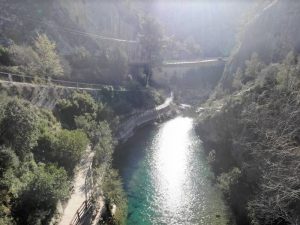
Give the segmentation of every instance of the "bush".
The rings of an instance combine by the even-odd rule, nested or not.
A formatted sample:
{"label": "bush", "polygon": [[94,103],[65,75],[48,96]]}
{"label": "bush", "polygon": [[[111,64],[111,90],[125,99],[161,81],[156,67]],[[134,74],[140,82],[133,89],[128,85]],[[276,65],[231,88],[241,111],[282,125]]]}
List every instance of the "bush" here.
{"label": "bush", "polygon": [[19,224],[30,224],[34,225],[39,224],[47,224],[51,218],[55,210],[56,205],[58,200],[63,200],[68,196],[69,188],[69,183],[66,171],[53,165],[46,166],[41,164],[34,170],[30,176],[31,177],[28,184],[20,191],[19,196],[14,207],[14,215],[18,218]]}
{"label": "bush", "polygon": [[23,157],[25,153],[29,151],[32,147],[36,145],[37,135],[37,117],[32,106],[27,102],[22,101],[17,99],[12,99],[14,100],[9,101],[5,107],[4,113],[4,117],[0,124],[1,128],[1,134],[0,138],[1,142],[7,145],[12,147],[16,152],[18,156],[22,156]]}
{"label": "bush", "polygon": [[14,45],[9,48],[9,57],[11,60],[13,65],[17,66],[19,71],[23,73],[28,73],[29,75],[45,77],[48,76],[52,77],[53,76],[62,76],[64,72],[59,56],[55,49],[56,47],[54,42],[51,42],[45,34],[38,34],[34,42],[34,47],[28,46],[22,46]]}
{"label": "bush", "polygon": [[100,122],[98,128],[98,129],[100,133],[100,137],[98,142],[94,149],[96,153],[95,158],[95,160],[98,165],[104,163],[110,164],[112,163],[113,145],[113,138],[111,132],[111,131],[107,122]]}
{"label": "bush", "polygon": [[41,76],[62,76],[64,72],[58,55],[56,51],[56,47],[55,43],[50,41],[46,35],[47,34],[38,34],[34,42],[34,49],[37,54],[39,58],[39,67],[38,71]]}
{"label": "bush", "polygon": [[36,76],[38,75],[39,67],[39,57],[35,51],[29,46],[24,46],[14,45],[9,48],[9,52],[12,63],[12,65],[17,66],[19,72],[23,73],[27,73],[31,75]]}
{"label": "bush", "polygon": [[35,157],[42,162],[51,162],[65,168],[69,175],[73,175],[73,171],[75,167],[80,160],[82,155],[86,148],[88,143],[88,139],[85,133],[81,131],[77,130],[71,131],[66,130],[62,130],[55,133],[48,132],[41,136],[38,141],[38,146],[34,149]]}
{"label": "bush", "polygon": [[0,65],[9,66],[11,63],[10,54],[9,56],[9,51],[8,49],[1,46],[0,47]]}
{"label": "bush", "polygon": [[64,128],[74,129],[76,128],[75,117],[78,116],[82,116],[86,114],[92,114],[90,115],[95,117],[98,106],[95,101],[90,95],[85,92],[84,93],[74,92],[70,98],[66,99],[64,99],[58,102],[55,107],[55,113],[60,120]]}
{"label": "bush", "polygon": [[237,168],[236,167],[227,173],[223,173],[219,176],[218,176],[217,180],[219,188],[224,192],[224,193],[229,194],[230,190],[231,190],[231,186],[236,185],[234,184],[238,183],[238,180],[241,175],[241,171]]}
{"label": "bush", "polygon": [[257,53],[253,53],[250,60],[247,60],[246,63],[245,76],[250,79],[254,79],[257,78],[257,77],[262,69],[263,69],[264,65],[259,59],[258,55]]}
{"label": "bush", "polygon": [[123,186],[117,171],[115,170],[109,169],[105,174],[102,185],[102,189],[105,197],[106,202],[107,200],[108,205],[114,204],[117,206],[116,213],[113,218],[114,224],[119,225],[124,225],[126,224],[127,212],[127,198],[125,192],[124,194]]}
{"label": "bush", "polygon": [[12,149],[8,148],[6,148],[3,146],[1,146],[0,149],[0,177],[3,177],[4,173],[9,169],[11,168],[15,169],[19,164],[19,162],[18,158]]}

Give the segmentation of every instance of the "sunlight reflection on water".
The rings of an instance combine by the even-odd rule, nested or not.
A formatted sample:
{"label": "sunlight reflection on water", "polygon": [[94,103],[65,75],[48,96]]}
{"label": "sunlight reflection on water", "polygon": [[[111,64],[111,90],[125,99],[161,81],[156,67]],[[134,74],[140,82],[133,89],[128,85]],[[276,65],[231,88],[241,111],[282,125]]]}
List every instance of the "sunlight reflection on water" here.
{"label": "sunlight reflection on water", "polygon": [[201,144],[196,135],[193,126],[193,119],[185,117],[178,117],[162,124],[157,127],[139,135],[132,139],[130,143],[119,153],[123,153],[118,162],[121,174],[124,179],[126,190],[129,197],[129,213],[127,223],[129,225],[219,225],[224,225],[228,222],[228,218],[226,208],[219,192],[211,184],[209,178],[212,174],[205,160]]}
{"label": "sunlight reflection on water", "polygon": [[[177,118],[171,122],[173,123],[168,123],[162,128],[154,141],[156,142],[154,145],[155,147],[153,155],[155,164],[156,173],[154,173],[156,178],[154,180],[157,193],[165,198],[161,207],[166,208],[172,211],[176,211],[180,206],[181,199],[184,191],[183,187],[188,176],[187,172],[188,163],[190,152],[188,146],[190,145],[189,132],[192,127],[192,119],[188,118]],[[161,203],[161,198],[157,200]]]}

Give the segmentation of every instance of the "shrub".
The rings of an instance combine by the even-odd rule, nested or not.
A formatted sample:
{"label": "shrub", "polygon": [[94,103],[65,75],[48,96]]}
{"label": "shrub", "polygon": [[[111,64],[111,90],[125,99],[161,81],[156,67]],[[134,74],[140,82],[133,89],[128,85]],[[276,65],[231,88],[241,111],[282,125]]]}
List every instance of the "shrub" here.
{"label": "shrub", "polygon": [[62,76],[64,72],[58,55],[56,51],[56,47],[55,43],[50,41],[46,35],[47,34],[38,34],[34,42],[34,49],[37,54],[39,58],[39,69],[38,71],[40,75],[45,76]]}
{"label": "shrub", "polygon": [[38,146],[34,150],[35,155],[37,159],[43,162],[51,162],[63,167],[67,171],[69,175],[72,175],[75,167],[80,160],[81,157],[86,148],[88,143],[88,139],[85,133],[81,131],[77,130],[71,131],[66,130],[62,130],[55,133],[48,132],[41,136],[38,141]]}
{"label": "shrub", "polygon": [[41,164],[34,170],[30,176],[31,177],[27,185],[20,191],[19,196],[14,207],[14,213],[18,220],[20,224],[30,224],[34,225],[39,224],[46,224],[50,220],[53,213],[54,213],[57,202],[59,200],[65,199],[68,195],[69,189],[69,183],[66,171],[53,165],[46,166]]}
{"label": "shrub", "polygon": [[124,194],[123,186],[117,171],[115,170],[109,169],[111,170],[107,170],[103,179],[102,188],[105,197],[108,204],[109,205],[114,204],[117,206],[116,213],[113,218],[114,223],[117,225],[124,225],[126,224],[127,212],[127,198],[125,192]]}
{"label": "shrub", "polygon": [[1,46],[0,47],[0,65],[9,66],[11,63],[10,54],[9,56],[9,51],[8,49]]}
{"label": "shrub", "polygon": [[8,148],[6,148],[3,146],[1,146],[0,149],[0,177],[4,176],[3,175],[8,169],[13,168],[13,169],[17,167],[19,165],[19,161],[18,158],[12,149]]}
{"label": "shrub", "polygon": [[62,123],[63,126],[67,128],[74,129],[76,128],[75,117],[83,115],[88,114],[94,115],[96,112],[98,106],[97,105],[94,99],[88,94],[86,92],[82,93],[74,92],[70,98],[66,99],[64,99],[58,102],[55,107],[55,112],[58,117]]}
{"label": "shrub", "polygon": [[14,45],[9,48],[9,52],[12,63],[12,65],[17,66],[19,72],[23,73],[27,73],[31,75],[38,75],[39,67],[39,57],[37,53],[29,46],[24,46]]}
{"label": "shrub", "polygon": [[262,62],[260,61],[257,53],[253,53],[250,60],[247,60],[246,63],[245,76],[250,79],[255,79],[263,68],[264,66]]}
{"label": "shrub", "polygon": [[111,131],[107,122],[100,122],[98,128],[100,135],[99,141],[95,147],[94,149],[96,153],[96,163],[99,164],[104,163],[111,164],[112,160],[113,148],[113,138],[111,132]]}
{"label": "shrub", "polygon": [[227,173],[223,173],[219,176],[218,176],[217,180],[219,188],[223,191],[223,192],[228,194],[231,189],[231,185],[232,186],[237,183],[239,178],[241,174],[241,171],[237,168],[236,167]]}
{"label": "shrub", "polygon": [[24,102],[18,99],[14,99],[9,101],[5,107],[4,113],[4,117],[0,125],[1,127],[1,132],[0,136],[1,142],[6,144],[12,147],[16,152],[18,156],[24,156],[25,153],[29,151],[32,147],[36,145],[37,135],[37,117],[32,106],[28,102]]}

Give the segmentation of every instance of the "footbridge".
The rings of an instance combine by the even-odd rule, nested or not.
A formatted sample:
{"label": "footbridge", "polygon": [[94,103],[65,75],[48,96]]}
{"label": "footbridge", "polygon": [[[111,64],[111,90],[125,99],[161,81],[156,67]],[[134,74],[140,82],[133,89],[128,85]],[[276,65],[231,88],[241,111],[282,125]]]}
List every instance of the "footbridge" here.
{"label": "footbridge", "polygon": [[[163,75],[165,78],[184,74],[188,71],[192,69],[195,69],[203,67],[224,66],[228,59],[227,57],[219,57],[217,58],[210,58],[191,60],[175,60],[165,61],[160,65],[157,66],[156,71],[154,75],[158,75],[156,74],[157,72],[159,76]],[[130,62],[129,63],[130,73],[135,74],[138,70],[142,70],[144,74],[149,75],[149,74],[153,68],[152,67],[150,63],[146,61],[132,61]]]}

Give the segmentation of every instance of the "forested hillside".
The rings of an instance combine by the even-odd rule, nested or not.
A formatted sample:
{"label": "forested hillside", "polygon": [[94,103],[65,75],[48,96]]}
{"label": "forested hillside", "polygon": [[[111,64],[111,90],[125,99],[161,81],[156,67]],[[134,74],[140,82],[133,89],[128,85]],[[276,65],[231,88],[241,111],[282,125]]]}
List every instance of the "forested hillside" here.
{"label": "forested hillside", "polygon": [[223,77],[211,98],[200,111],[199,119],[197,130],[206,147],[208,158],[215,171],[217,183],[222,190],[236,217],[238,224],[298,224],[300,219],[300,192],[299,167],[300,157],[299,126],[300,118],[299,109],[300,97],[299,31],[298,20],[300,5],[297,1],[272,1],[267,6],[263,4],[253,18],[246,26],[237,45],[236,50],[227,64]]}
{"label": "forested hillside", "polygon": [[[0,39],[1,45],[6,47],[17,46],[25,47],[32,45],[35,39],[38,34],[45,34],[51,42],[55,42],[57,52],[63,65],[65,78],[87,82],[97,82],[113,84],[120,84],[127,81],[129,72],[128,61],[139,58],[138,34],[143,33],[143,24],[146,19],[141,12],[137,10],[129,3],[125,1],[108,2],[104,1],[84,1],[80,0],[72,1],[43,1],[31,0],[21,1],[15,0],[13,1],[1,0],[1,19],[0,26],[1,32]],[[27,56],[31,51],[26,49]],[[48,74],[51,76],[60,74]]]}
{"label": "forested hillside", "polygon": [[[112,168],[112,156],[116,143],[116,133],[121,119],[125,119],[136,111],[152,108],[164,101],[161,94],[151,85],[143,70],[134,75],[129,75],[129,58],[134,57],[138,33],[143,33],[146,18],[125,1],[118,1],[111,3],[104,1],[39,1],[35,0],[17,1],[0,0],[0,72],[5,75],[10,74],[8,82],[1,78],[0,95],[0,224],[33,224],[56,224],[73,191],[77,168],[81,160],[91,147],[94,154],[92,172],[94,181],[93,194],[93,210],[96,210],[100,193],[104,198],[105,207],[114,203],[118,208],[113,220],[110,216],[106,217],[110,224],[124,224],[127,215],[125,194],[117,171]],[[88,92],[56,86],[51,82],[53,79],[66,80],[75,82],[98,83],[101,90],[92,90]],[[11,77],[16,75],[20,76],[17,83]],[[29,84],[25,77],[30,78]]]}
{"label": "forested hillside", "polygon": [[[96,156],[93,165],[95,180],[101,177],[101,186],[96,185],[96,192],[103,191],[106,201],[114,201],[119,207],[118,213],[115,217],[116,223],[123,224],[126,217],[126,200],[117,173],[111,167],[112,154],[115,145],[112,127],[116,126],[118,119],[108,107],[94,100],[89,94],[76,92],[58,102],[53,111],[37,107],[26,101],[15,97],[9,97],[2,91],[1,96],[0,127],[1,125],[0,149],[1,171],[0,224],[53,224],[59,217],[58,210],[62,203],[64,205],[72,192],[73,181],[75,174],[75,169],[90,144]],[[100,196],[94,196],[96,200]]]}

